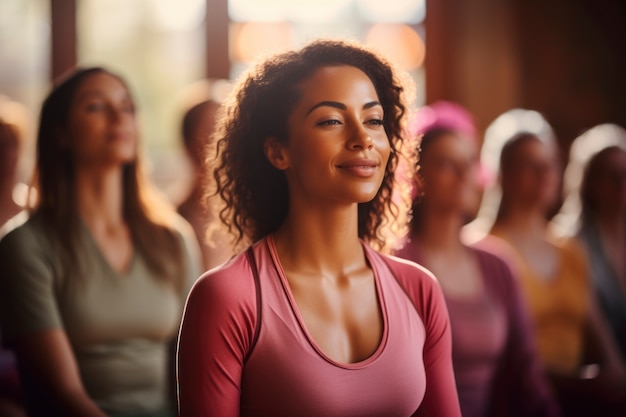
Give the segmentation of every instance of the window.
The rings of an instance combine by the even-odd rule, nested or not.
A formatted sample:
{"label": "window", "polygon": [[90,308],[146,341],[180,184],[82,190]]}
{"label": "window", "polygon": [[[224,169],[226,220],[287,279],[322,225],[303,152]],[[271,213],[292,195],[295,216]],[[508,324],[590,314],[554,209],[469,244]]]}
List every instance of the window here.
{"label": "window", "polygon": [[[47,1],[38,0],[1,0],[0,5],[0,117],[19,120],[8,121],[21,125],[25,142],[22,162],[18,174],[18,180],[22,182],[30,182],[34,158],[34,139],[36,132],[36,124],[41,102],[49,86],[50,14]],[[7,110],[12,114],[7,117]]]}

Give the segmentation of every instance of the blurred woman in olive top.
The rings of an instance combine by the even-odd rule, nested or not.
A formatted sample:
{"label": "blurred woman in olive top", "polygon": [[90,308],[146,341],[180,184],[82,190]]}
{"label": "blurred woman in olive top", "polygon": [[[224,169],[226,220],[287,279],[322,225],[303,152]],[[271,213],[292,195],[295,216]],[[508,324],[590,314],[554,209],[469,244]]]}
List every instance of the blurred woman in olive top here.
{"label": "blurred woman in olive top", "polygon": [[55,86],[43,103],[37,141],[37,185],[39,200],[28,220],[5,236],[0,243],[0,302],[3,336],[16,353],[31,416],[133,416],[142,417],[173,416],[170,364],[185,297],[199,271],[199,254],[191,229],[150,187],[141,173],[138,151],[138,128],[134,104],[127,86],[121,78],[99,67],[75,71]]}
{"label": "blurred woman in olive top", "polygon": [[[484,199],[483,204],[492,204],[489,233],[505,240],[510,246],[511,259],[519,275],[532,318],[540,356],[567,416],[592,415],[611,415],[613,405],[619,403],[626,392],[624,367],[608,328],[596,305],[590,278],[589,265],[583,248],[577,240],[557,238],[550,232],[548,217],[557,200],[560,181],[560,166],[557,143],[550,125],[540,114],[534,111],[516,109],[499,116],[486,131],[481,160],[499,175],[496,185],[501,194],[491,201]],[[486,197],[494,197],[493,190],[487,190]]]}
{"label": "blurred woman in olive top", "polygon": [[468,111],[455,103],[437,102],[419,110],[414,120],[413,132],[422,134],[420,164],[421,184],[415,184],[416,193],[413,202],[413,214],[407,241],[396,255],[420,263],[431,270],[439,278],[443,291],[451,321],[453,363],[461,410],[464,417],[509,416],[539,417],[559,415],[559,410],[546,381],[535,348],[527,310],[522,300],[520,291],[509,266],[495,254],[493,244],[483,244],[479,247],[463,245],[460,236],[461,228],[476,211],[479,200],[479,188],[482,180],[478,162],[478,147],[472,118]]}

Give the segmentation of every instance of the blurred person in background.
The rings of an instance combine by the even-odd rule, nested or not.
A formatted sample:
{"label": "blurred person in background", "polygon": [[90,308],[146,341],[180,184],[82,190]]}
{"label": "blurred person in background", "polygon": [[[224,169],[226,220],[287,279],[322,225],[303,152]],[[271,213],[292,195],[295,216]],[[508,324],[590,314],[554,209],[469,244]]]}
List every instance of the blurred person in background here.
{"label": "blurred person in background", "polygon": [[182,121],[182,134],[183,144],[188,158],[191,163],[192,173],[190,192],[178,207],[178,211],[192,226],[194,230],[202,251],[204,268],[209,269],[218,265],[227,260],[234,253],[229,248],[229,239],[222,230],[214,227],[209,230],[206,228],[214,223],[209,210],[205,203],[206,198],[203,180],[204,172],[210,170],[213,161],[207,160],[205,152],[211,141],[220,104],[212,99],[208,99],[192,106],[184,113]]}
{"label": "blurred person in background", "polygon": [[199,253],[191,228],[152,188],[142,173],[139,152],[139,134],[134,103],[127,85],[120,77],[102,68],[77,69],[56,84],[43,103],[37,139],[36,185],[40,196],[29,218],[0,240],[0,316],[6,341],[16,354],[30,416],[133,417],[174,417],[171,360],[185,297],[199,271]]}
{"label": "blurred person in background", "polygon": [[0,117],[0,228],[11,218],[20,212],[24,208],[16,202],[14,196],[17,179],[18,164],[21,147],[21,139],[17,130],[14,126],[4,121]]}
{"label": "blurred person in background", "polygon": [[8,221],[22,211],[26,204],[28,187],[20,181],[20,170],[29,122],[26,108],[20,103],[0,94],[0,238],[10,230],[11,224],[20,220]]}
{"label": "blurred person in background", "polygon": [[531,314],[540,356],[560,401],[566,416],[586,416],[622,414],[612,406],[620,402],[626,392],[624,366],[607,326],[597,308],[590,280],[590,271],[583,248],[573,239],[557,239],[549,232],[548,213],[558,200],[560,181],[560,165],[556,141],[551,127],[538,112],[514,108],[495,119],[486,132],[480,161],[493,173],[498,173],[498,182],[485,192],[477,221],[470,225],[504,240],[509,245],[512,262],[518,272]]}
{"label": "blurred person in background", "polygon": [[422,135],[419,171],[421,181],[413,186],[422,191],[415,193],[408,239],[396,255],[422,264],[433,272],[441,284],[450,316],[453,345],[453,367],[463,417],[510,416],[559,416],[558,406],[551,393],[535,350],[534,339],[526,307],[510,268],[501,258],[483,249],[462,244],[460,234],[461,228],[475,213],[479,202],[480,174],[474,123],[468,111],[455,103],[437,102],[419,110],[411,130]]}
{"label": "blurred person in background", "polygon": [[[9,220],[22,211],[22,207],[15,201],[14,194],[17,181],[18,162],[22,145],[19,130],[13,125],[3,120],[4,115],[0,105],[0,240],[8,228]],[[25,416],[25,411],[22,404],[23,400],[17,367],[13,352],[4,346],[1,331],[2,322],[0,325],[0,417],[16,417]]]}
{"label": "blurred person in background", "polygon": [[571,146],[569,162],[565,172],[565,202],[552,223],[557,233],[569,236],[577,235],[585,245],[591,266],[593,285],[598,303],[605,318],[619,347],[622,359],[626,361],[626,129],[613,124],[603,124],[591,128],[576,139]]}

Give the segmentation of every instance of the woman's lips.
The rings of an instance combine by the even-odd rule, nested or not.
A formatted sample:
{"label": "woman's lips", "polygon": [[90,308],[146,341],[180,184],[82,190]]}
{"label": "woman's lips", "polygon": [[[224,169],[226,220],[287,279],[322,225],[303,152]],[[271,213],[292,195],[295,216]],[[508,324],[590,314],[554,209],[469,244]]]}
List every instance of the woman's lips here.
{"label": "woman's lips", "polygon": [[337,165],[338,168],[344,171],[360,177],[364,177],[365,178],[373,176],[376,172],[379,165],[376,161],[365,159],[357,159],[342,163]]}

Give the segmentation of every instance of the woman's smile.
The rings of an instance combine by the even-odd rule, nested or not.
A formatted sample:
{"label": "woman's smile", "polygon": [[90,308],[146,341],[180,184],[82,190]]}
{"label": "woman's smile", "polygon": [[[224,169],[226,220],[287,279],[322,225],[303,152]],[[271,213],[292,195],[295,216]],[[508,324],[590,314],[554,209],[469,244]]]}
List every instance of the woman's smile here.
{"label": "woman's smile", "polygon": [[360,177],[368,178],[374,176],[377,172],[380,166],[380,165],[376,160],[362,158],[358,158],[339,163],[336,165],[339,169],[350,174]]}
{"label": "woman's smile", "polygon": [[359,203],[370,201],[376,194],[381,185],[390,153],[390,142],[383,125],[384,112],[372,82],[366,74],[357,68],[349,66],[324,67],[314,73],[309,79],[300,84],[301,99],[289,119],[289,138],[283,148],[283,157],[281,165],[293,190],[291,196],[305,193],[307,200]]}

